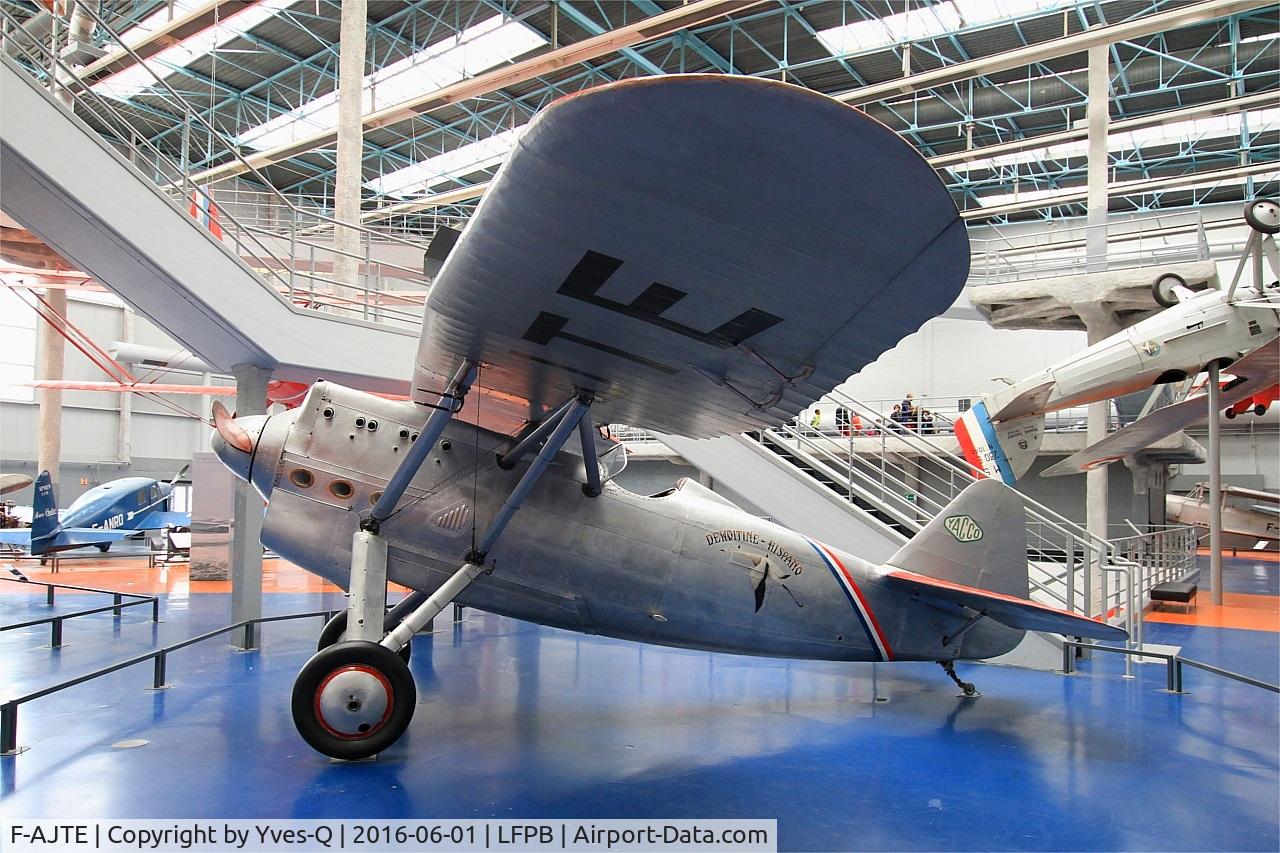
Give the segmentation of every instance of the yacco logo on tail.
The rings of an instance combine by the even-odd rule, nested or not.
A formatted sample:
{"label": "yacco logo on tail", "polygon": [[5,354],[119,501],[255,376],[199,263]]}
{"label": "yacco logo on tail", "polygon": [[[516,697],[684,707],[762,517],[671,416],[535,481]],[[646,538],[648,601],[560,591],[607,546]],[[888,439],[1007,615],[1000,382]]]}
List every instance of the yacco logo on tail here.
{"label": "yacco logo on tail", "polygon": [[883,662],[893,660],[893,652],[868,602],[848,570],[834,552],[825,546],[805,537],[808,542],[834,576],[851,603],[872,646]]}
{"label": "yacco logo on tail", "polygon": [[983,539],[983,531],[980,525],[969,515],[956,515],[946,517],[943,523],[944,528],[958,541],[964,543],[977,541]]}

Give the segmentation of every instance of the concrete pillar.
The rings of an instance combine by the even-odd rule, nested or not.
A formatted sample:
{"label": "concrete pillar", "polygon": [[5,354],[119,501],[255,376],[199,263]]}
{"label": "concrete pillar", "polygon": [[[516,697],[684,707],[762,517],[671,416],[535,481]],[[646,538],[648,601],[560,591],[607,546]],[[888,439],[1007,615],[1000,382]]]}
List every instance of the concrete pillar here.
{"label": "concrete pillar", "polygon": [[1088,131],[1086,268],[1091,272],[1104,270],[1106,266],[1107,240],[1106,229],[1108,206],[1107,194],[1108,172],[1107,136],[1109,128],[1109,45],[1099,45],[1088,50],[1088,94],[1087,119]]}
{"label": "concrete pillar", "polygon": [[[1086,527],[1091,534],[1102,539],[1108,539],[1109,501],[1109,466],[1101,466],[1086,472]],[[1072,304],[1072,307],[1086,324],[1087,343],[1090,347],[1120,330],[1119,322],[1107,304]],[[1110,399],[1088,404],[1087,415],[1086,447],[1106,438],[1111,404]],[[1095,562],[1091,568],[1090,588],[1093,592],[1089,615],[1096,615],[1102,603],[1101,594],[1103,583],[1100,566]]]}
{"label": "concrete pillar", "polygon": [[1213,605],[1223,605],[1222,528],[1221,524],[1223,500],[1222,494],[1221,471],[1220,415],[1222,408],[1220,401],[1220,368],[1216,361],[1209,366],[1207,387],[1208,407],[1208,435],[1207,450],[1209,469],[1209,535],[1210,569],[1209,585]]}
{"label": "concrete pillar", "polygon": [[[260,539],[264,512],[264,501],[249,483],[236,479],[233,503],[231,556],[232,606],[232,623],[262,616],[262,548]],[[238,365],[233,370],[237,385],[236,416],[243,416],[265,414],[267,407],[266,389],[270,376],[270,370],[248,365]],[[236,631],[233,642],[238,648],[255,648],[256,640]]]}
{"label": "concrete pillar", "polygon": [[[59,495],[63,391],[54,389],[37,390],[38,410],[37,441],[37,471],[49,470],[55,500]],[[60,380],[64,379],[65,337],[48,322],[39,323],[38,342],[38,379]],[[45,298],[53,312],[65,320],[67,313],[67,291],[62,289],[49,289]]]}
{"label": "concrete pillar", "polygon": [[[342,223],[359,223],[362,182],[363,131],[362,127],[363,97],[363,80],[365,65],[367,0],[345,0],[341,3],[337,148],[335,183],[335,218]],[[359,261],[354,258],[336,255],[334,267],[334,278],[343,285],[353,286],[358,284]],[[361,250],[360,232],[350,228],[337,227],[334,241],[338,250],[358,254]]]}
{"label": "concrete pillar", "polygon": [[[1109,126],[1109,44],[1088,49],[1088,93],[1087,122],[1088,128],[1086,268],[1092,273],[1106,270],[1107,244],[1107,188],[1108,166],[1107,137]],[[1095,537],[1108,539],[1108,473],[1106,465],[1086,473],[1086,527]],[[1092,345],[1119,330],[1113,313],[1103,306],[1083,306],[1087,312],[1081,314],[1086,324],[1088,345]],[[1087,411],[1087,444],[1091,445],[1106,437],[1110,401],[1101,401],[1089,405]],[[1087,604],[1089,615],[1106,609],[1099,596],[1104,588],[1101,567],[1095,562],[1090,570],[1092,575],[1090,587],[1096,600]]]}
{"label": "concrete pillar", "polygon": [[[117,438],[117,460],[126,466],[131,465],[132,453],[132,428],[131,424],[133,395],[129,393],[119,394],[118,411]],[[122,308],[119,340],[125,342],[132,342],[134,331],[134,311],[127,305]]]}

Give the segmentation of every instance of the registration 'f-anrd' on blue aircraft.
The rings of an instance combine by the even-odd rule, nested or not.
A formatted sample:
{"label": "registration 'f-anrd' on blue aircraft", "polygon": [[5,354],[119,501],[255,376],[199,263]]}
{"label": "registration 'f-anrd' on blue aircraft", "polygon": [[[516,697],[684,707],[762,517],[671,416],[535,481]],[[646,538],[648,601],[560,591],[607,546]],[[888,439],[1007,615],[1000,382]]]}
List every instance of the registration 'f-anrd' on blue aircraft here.
{"label": "registration 'f-anrd' on blue aircraft", "polygon": [[183,472],[167,483],[144,477],[126,477],[98,485],[78,497],[60,518],[48,471],[42,471],[36,479],[31,528],[0,531],[0,543],[27,547],[33,556],[91,546],[107,551],[111,544],[143,531],[190,525],[190,513],[169,510],[174,483]]}

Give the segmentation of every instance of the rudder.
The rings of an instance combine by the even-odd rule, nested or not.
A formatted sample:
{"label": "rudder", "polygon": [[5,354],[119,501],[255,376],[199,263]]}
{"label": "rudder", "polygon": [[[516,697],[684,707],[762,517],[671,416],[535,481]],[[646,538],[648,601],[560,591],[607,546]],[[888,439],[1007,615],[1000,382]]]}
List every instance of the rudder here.
{"label": "rudder", "polygon": [[887,565],[941,580],[1025,599],[1029,592],[1027,564],[1027,541],[1024,505],[1017,493],[996,480],[985,479],[969,486],[887,561]]}
{"label": "rudder", "polygon": [[35,483],[31,532],[31,554],[43,554],[48,541],[57,531],[59,524],[59,515],[49,471],[40,471]]}
{"label": "rudder", "polygon": [[954,429],[962,454],[973,470],[975,476],[991,478],[1011,486],[1028,470],[1037,455],[1043,439],[1044,414],[1028,415],[997,423],[991,419],[985,401],[978,401],[957,420]]}

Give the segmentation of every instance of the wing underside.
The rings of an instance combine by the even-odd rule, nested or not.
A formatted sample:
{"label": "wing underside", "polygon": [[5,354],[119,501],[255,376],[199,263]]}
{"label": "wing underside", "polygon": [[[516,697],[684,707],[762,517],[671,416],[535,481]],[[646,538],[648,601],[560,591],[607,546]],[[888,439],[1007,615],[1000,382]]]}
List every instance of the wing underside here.
{"label": "wing underside", "polygon": [[595,420],[629,423],[693,437],[739,432],[785,421],[955,302],[967,276],[969,253],[964,226],[941,180],[913,148],[857,110],[798,87],[751,78],[689,75],[626,81],[562,99],[532,121],[433,282],[415,376],[415,399],[427,402],[463,357],[483,362],[479,385],[524,403],[531,418],[582,390],[595,395]]}

